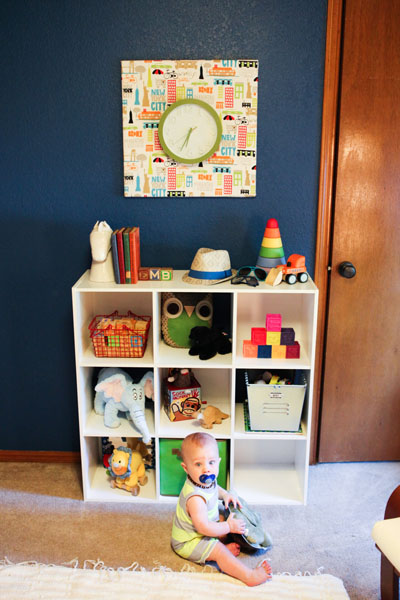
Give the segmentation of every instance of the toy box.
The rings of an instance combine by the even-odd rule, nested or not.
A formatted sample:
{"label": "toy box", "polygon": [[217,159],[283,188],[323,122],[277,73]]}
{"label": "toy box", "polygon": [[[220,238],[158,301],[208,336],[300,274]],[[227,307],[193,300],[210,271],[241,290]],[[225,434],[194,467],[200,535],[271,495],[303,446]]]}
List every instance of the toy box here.
{"label": "toy box", "polygon": [[305,396],[307,384],[303,373],[301,371],[296,378],[294,384],[288,385],[268,385],[249,383],[248,373],[245,371],[245,381],[247,390],[248,408],[250,427],[251,431],[285,431],[294,432],[299,430],[300,422]]}
{"label": "toy box", "polygon": [[147,343],[151,319],[151,316],[138,316],[129,310],[127,315],[119,315],[116,311],[108,315],[98,315],[94,317],[89,326],[90,336],[92,340],[94,353],[96,357],[111,357],[140,358],[144,355]]}
{"label": "toy box", "polygon": [[192,373],[190,387],[179,387],[169,382],[166,377],[164,381],[164,408],[167,415],[171,421],[179,421],[193,419],[193,414],[200,410],[202,402],[201,399],[201,386]]}
{"label": "toy box", "polygon": [[[186,478],[186,474],[181,465],[182,460],[181,451],[182,439],[159,439],[160,466],[160,493],[163,495],[178,496],[184,484]],[[226,489],[227,485],[228,446],[227,440],[217,441],[221,459],[217,484]]]}

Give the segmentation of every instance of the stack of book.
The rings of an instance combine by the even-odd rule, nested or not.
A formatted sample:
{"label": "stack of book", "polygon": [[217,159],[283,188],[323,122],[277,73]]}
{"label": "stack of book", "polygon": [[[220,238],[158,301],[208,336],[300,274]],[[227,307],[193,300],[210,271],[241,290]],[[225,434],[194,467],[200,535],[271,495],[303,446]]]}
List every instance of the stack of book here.
{"label": "stack of book", "polygon": [[111,242],[115,282],[121,284],[130,283],[134,284],[138,282],[138,274],[140,266],[140,240],[139,227],[123,227],[112,232]]}

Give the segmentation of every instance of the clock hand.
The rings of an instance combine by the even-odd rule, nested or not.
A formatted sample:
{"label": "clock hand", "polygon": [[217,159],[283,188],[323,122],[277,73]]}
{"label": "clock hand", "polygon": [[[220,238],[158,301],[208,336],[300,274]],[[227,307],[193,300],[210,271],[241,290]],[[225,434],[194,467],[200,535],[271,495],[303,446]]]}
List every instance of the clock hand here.
{"label": "clock hand", "polygon": [[189,133],[187,133],[183,135],[175,141],[180,142],[185,136],[185,140],[187,138],[188,134]]}
{"label": "clock hand", "polygon": [[190,136],[191,130],[189,130],[189,132],[187,134],[183,144],[181,147],[181,151],[184,147],[188,142]]}
{"label": "clock hand", "polygon": [[181,150],[182,150],[184,146],[188,144],[189,140],[190,137],[192,132],[197,128],[197,126],[192,128],[190,128],[183,144],[181,148]]}

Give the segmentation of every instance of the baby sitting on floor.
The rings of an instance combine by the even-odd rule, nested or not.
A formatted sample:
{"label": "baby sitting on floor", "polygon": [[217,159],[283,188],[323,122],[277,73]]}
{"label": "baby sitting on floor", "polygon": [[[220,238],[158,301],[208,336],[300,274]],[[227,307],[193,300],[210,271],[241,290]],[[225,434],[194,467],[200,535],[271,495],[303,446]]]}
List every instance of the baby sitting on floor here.
{"label": "baby sitting on floor", "polygon": [[230,533],[245,534],[245,522],[231,513],[226,521],[219,521],[218,499],[222,499],[226,508],[231,503],[236,507],[241,505],[237,497],[217,485],[220,460],[218,446],[214,437],[206,433],[192,433],[183,440],[182,449],[182,467],[188,476],[180,494],[173,523],[171,545],[175,552],[183,558],[202,564],[208,561],[215,561],[223,572],[236,578],[251,586],[259,585],[271,577],[271,567],[266,560],[258,567],[253,569],[246,566],[237,558],[241,550],[237,543],[224,543],[223,539]]}

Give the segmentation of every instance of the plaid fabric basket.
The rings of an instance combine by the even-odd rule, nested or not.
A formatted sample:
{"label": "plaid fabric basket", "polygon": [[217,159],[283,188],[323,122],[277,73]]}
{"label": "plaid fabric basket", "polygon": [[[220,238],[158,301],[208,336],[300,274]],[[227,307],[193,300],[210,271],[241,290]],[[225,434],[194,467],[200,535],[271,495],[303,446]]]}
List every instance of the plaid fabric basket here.
{"label": "plaid fabric basket", "polygon": [[130,311],[125,315],[120,315],[116,311],[108,315],[96,315],[91,322],[89,326],[90,336],[92,340],[95,357],[142,358],[146,349],[150,326],[151,316],[139,316]]}

